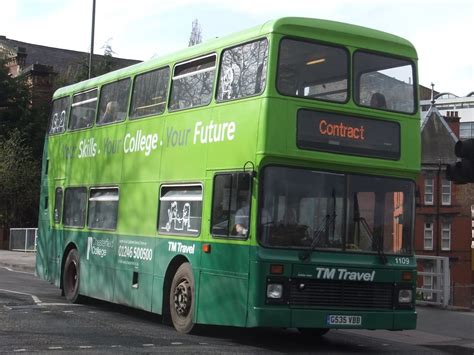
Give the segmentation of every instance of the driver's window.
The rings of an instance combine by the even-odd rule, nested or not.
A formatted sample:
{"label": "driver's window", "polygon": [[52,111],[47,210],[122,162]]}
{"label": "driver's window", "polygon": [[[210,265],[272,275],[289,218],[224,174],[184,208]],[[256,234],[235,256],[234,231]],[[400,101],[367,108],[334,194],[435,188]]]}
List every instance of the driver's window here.
{"label": "driver's window", "polygon": [[225,174],[217,174],[214,179],[211,232],[214,237],[246,238],[248,235],[250,216],[251,176],[247,173],[227,173]]}

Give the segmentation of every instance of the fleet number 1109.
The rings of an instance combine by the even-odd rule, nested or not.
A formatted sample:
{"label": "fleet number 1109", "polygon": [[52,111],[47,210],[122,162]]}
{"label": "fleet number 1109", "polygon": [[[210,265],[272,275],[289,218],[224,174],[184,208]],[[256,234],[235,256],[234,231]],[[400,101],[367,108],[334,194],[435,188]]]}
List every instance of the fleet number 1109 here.
{"label": "fleet number 1109", "polygon": [[396,257],[395,260],[396,264],[409,265],[410,263],[410,259],[407,257]]}

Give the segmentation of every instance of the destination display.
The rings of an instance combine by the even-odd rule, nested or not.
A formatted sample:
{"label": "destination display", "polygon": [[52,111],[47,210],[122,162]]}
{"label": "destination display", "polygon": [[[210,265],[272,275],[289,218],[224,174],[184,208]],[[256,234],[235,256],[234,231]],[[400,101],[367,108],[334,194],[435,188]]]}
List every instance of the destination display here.
{"label": "destination display", "polygon": [[385,159],[396,160],[400,159],[400,128],[399,124],[394,122],[363,118],[338,114],[302,109],[298,111],[297,124],[297,146],[302,149],[323,151],[363,156],[374,157]]}

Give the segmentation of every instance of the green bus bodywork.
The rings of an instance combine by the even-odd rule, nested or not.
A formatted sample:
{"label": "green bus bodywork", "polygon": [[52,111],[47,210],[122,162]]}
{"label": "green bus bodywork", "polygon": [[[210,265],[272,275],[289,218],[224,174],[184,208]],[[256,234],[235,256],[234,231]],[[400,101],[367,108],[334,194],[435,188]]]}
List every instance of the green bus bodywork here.
{"label": "green bus bodywork", "polygon": [[[47,136],[44,151],[37,261],[37,274],[63,288],[64,268],[69,251],[76,248],[80,259],[79,294],[163,314],[169,313],[169,297],[172,280],[179,266],[186,262],[190,264],[194,280],[192,323],[250,327],[290,327],[316,329],[337,328],[390,329],[413,329],[416,325],[414,302],[416,266],[412,248],[405,253],[348,252],[347,245],[338,249],[316,250],[303,259],[301,255],[308,247],[287,247],[266,245],[259,238],[264,175],[265,168],[274,167],[381,177],[414,182],[420,170],[420,125],[418,107],[408,113],[375,110],[354,103],[353,66],[348,67],[349,82],[348,97],[343,103],[284,96],[277,91],[277,72],[280,41],[284,38],[299,39],[343,47],[351,58],[358,49],[409,60],[416,69],[416,51],[410,43],[398,37],[370,29],[328,21],[293,18],[283,18],[237,34],[192,47],[170,56],[155,59],[57,90],[53,99],[65,97],[155,69],[186,61],[214,52],[217,56],[213,93],[216,87],[221,54],[224,49],[263,38],[268,41],[268,59],[265,86],[261,94],[224,102],[216,102],[215,94],[208,105],[133,120],[127,119],[119,123]],[[394,159],[298,148],[296,118],[301,109],[364,119],[395,122],[400,130],[399,157]],[[65,227],[60,217],[58,224],[54,215],[56,189],[72,187],[113,187],[119,190],[117,226],[114,230],[90,229],[86,220],[84,228]],[[249,232],[247,238],[225,238],[213,236],[211,223],[214,179],[217,173],[240,172],[251,169],[251,205]],[[202,186],[202,218],[198,236],[171,235],[157,228],[161,187],[182,184]],[[298,292],[311,288],[306,297],[319,297],[318,288],[329,298],[336,297],[332,287],[349,289],[353,286],[351,297],[371,299],[388,287],[389,307],[346,303],[332,304],[326,301],[298,300]],[[277,301],[267,298],[267,286],[274,283],[283,285],[283,297]],[[412,290],[412,300],[406,305],[398,305],[400,286]],[[413,243],[413,217],[409,223],[408,245]],[[353,205],[343,202],[345,214]],[[270,273],[275,264],[279,272]],[[413,205],[414,194],[407,197]]]}

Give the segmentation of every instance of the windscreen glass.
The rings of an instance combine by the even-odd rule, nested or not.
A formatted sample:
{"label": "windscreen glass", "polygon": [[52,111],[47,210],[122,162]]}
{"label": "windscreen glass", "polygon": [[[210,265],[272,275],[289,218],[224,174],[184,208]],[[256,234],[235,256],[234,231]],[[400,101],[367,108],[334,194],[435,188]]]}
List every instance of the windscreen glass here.
{"label": "windscreen glass", "polygon": [[416,93],[414,67],[412,63],[406,60],[359,51],[354,54],[354,64],[355,100],[357,104],[383,110],[407,113],[412,113],[416,111],[415,102],[415,91]]}
{"label": "windscreen glass", "polygon": [[290,39],[282,39],[280,47],[278,67],[277,88],[281,95],[294,96],[326,101],[345,102],[348,97],[348,73],[349,61],[347,51],[342,48],[298,40]]}
{"label": "windscreen glass", "polygon": [[412,249],[412,233],[414,186],[412,181],[360,175],[338,174],[305,169],[281,167],[267,167],[264,171],[262,201],[259,213],[259,240],[263,246],[284,248],[341,250],[352,252],[400,254],[410,254]]}

